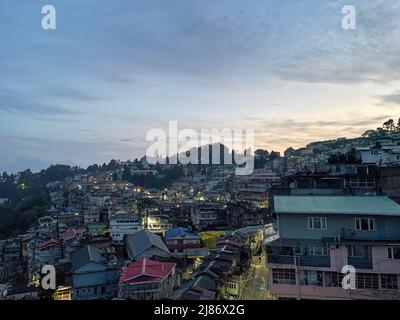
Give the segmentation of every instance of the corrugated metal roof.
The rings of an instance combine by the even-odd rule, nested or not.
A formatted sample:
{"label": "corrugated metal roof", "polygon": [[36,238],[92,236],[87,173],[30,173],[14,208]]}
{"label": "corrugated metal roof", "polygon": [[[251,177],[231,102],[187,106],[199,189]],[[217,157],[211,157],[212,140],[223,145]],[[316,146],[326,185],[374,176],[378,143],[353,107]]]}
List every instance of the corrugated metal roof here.
{"label": "corrugated metal roof", "polygon": [[126,239],[127,243],[128,249],[132,254],[134,258],[141,254],[148,249],[154,246],[167,253],[170,253],[167,247],[160,236],[154,234],[147,230],[142,230],[131,235],[128,235]]}
{"label": "corrugated metal roof", "polygon": [[105,259],[102,255],[100,250],[95,247],[88,245],[87,245],[73,255],[73,261],[72,261],[74,270],[75,269],[77,269],[91,262],[105,263]]}
{"label": "corrugated metal roof", "polygon": [[382,215],[393,216],[400,216],[400,205],[389,198],[385,196],[274,196],[274,209],[276,213],[299,213],[344,214]]}
{"label": "corrugated metal roof", "polygon": [[170,229],[165,232],[165,238],[168,239],[180,237],[187,237],[196,238],[200,238],[200,236],[193,232],[190,232],[186,229],[181,227],[177,227],[179,228]]}

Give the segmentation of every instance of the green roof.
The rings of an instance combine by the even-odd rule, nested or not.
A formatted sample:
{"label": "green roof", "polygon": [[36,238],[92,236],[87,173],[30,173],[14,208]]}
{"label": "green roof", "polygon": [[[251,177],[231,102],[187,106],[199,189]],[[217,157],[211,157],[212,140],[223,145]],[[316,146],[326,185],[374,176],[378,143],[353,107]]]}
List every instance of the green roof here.
{"label": "green roof", "polygon": [[86,246],[77,252],[73,255],[73,269],[77,269],[91,262],[104,263],[105,263],[105,259],[102,255],[100,250],[90,245],[86,245]]}
{"label": "green roof", "polygon": [[379,215],[394,216],[400,216],[400,205],[389,198],[385,196],[274,196],[274,209],[276,213],[290,213],[341,214]]}

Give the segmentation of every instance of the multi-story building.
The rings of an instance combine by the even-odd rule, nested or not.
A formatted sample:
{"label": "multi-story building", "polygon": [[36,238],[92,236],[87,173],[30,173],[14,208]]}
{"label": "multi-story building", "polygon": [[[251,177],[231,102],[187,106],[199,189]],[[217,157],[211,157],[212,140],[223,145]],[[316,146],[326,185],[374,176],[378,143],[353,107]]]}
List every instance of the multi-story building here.
{"label": "multi-story building", "polygon": [[9,239],[1,241],[0,242],[0,262],[2,262],[6,263],[10,261],[19,261],[22,255],[22,244],[20,239],[16,238],[12,239]]}
{"label": "multi-story building", "polygon": [[83,213],[83,221],[85,226],[89,224],[96,223],[98,223],[100,220],[100,211],[98,208],[94,207],[87,210]]}
{"label": "multi-story building", "polygon": [[73,300],[82,300],[105,299],[116,297],[117,273],[117,266],[115,262],[109,260],[103,256],[100,250],[92,246],[88,245],[83,248],[73,255]]}
{"label": "multi-story building", "polygon": [[30,279],[34,275],[40,273],[41,269],[44,265],[57,265],[63,254],[63,247],[61,242],[53,239],[44,242],[32,240],[28,245],[28,271]]}
{"label": "multi-story building", "polygon": [[176,263],[172,262],[163,262],[145,259],[141,259],[129,265],[127,268],[123,269],[119,282],[119,287],[118,296],[123,299],[146,300],[156,300],[168,298],[172,295],[173,290],[176,285],[178,285],[175,270]]}
{"label": "multi-story building", "polygon": [[140,222],[139,216],[122,211],[120,211],[110,218],[110,228],[109,230],[110,236],[114,242],[123,242],[125,236],[134,234],[142,229]]}
{"label": "multi-story building", "polygon": [[[399,287],[400,275],[400,206],[387,197],[375,196],[275,196],[273,209],[276,216],[276,234],[266,241],[267,259],[269,270],[269,288],[272,294],[279,298],[306,299],[396,299],[400,297]],[[348,290],[342,286],[343,266],[352,266],[356,269],[355,278],[356,288]]]}
{"label": "multi-story building", "polygon": [[202,230],[213,227],[224,225],[226,224],[226,209],[225,205],[214,203],[198,203],[192,210],[191,215],[192,221],[197,230]]}
{"label": "multi-story building", "polygon": [[170,216],[167,213],[167,211],[155,211],[157,212],[153,212],[145,213],[142,218],[142,224],[143,228],[148,230],[153,233],[159,234],[160,235],[164,235],[165,231],[170,229],[172,228],[172,224],[170,220]]}
{"label": "multi-story building", "polygon": [[253,202],[243,201],[233,201],[228,203],[227,208],[227,221],[230,226],[234,228],[238,228],[257,225],[264,225],[267,217],[267,208],[261,208]]}
{"label": "multi-story building", "polygon": [[165,232],[165,242],[170,251],[174,253],[176,256],[180,256],[184,257],[187,256],[187,249],[194,249],[202,247],[201,238],[197,233],[190,232],[186,229],[179,227],[180,228],[171,229]]}
{"label": "multi-story building", "polygon": [[378,145],[367,147],[360,147],[356,148],[356,153],[358,157],[362,162],[364,164],[374,164],[378,165],[389,164],[396,164],[400,163],[400,145],[382,145],[376,144]]}

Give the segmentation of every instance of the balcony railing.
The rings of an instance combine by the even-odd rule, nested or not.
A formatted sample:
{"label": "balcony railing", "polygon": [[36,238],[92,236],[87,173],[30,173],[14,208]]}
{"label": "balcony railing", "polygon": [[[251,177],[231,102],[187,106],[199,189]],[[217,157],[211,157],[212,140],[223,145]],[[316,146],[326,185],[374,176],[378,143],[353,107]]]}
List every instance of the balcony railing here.
{"label": "balcony railing", "polygon": [[[331,266],[330,257],[328,256],[298,256],[300,266],[315,267],[324,267],[328,268]],[[285,256],[279,255],[269,254],[267,258],[268,263],[285,264],[293,265],[295,264],[295,260],[294,256]]]}

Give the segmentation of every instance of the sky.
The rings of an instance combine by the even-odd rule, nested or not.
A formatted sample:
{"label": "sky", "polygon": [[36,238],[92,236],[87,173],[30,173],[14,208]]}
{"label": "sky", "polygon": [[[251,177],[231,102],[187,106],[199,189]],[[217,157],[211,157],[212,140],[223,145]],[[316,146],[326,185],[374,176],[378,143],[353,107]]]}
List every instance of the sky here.
{"label": "sky", "polygon": [[[342,137],[357,137],[367,130],[376,128],[389,118],[400,118],[400,2],[396,0],[354,1],[312,0],[94,0],[1,0],[0,7],[0,170],[14,172],[28,168],[39,170],[53,163],[63,163],[84,166],[116,159],[125,160],[143,156],[150,142],[146,142],[146,133],[153,128],[168,129],[168,121],[177,121],[179,129],[226,128],[255,129],[255,147],[283,152],[289,146],[299,148],[313,141]],[[49,4],[56,8],[57,30],[42,30],[42,7]],[[356,30],[343,30],[342,25],[342,7],[349,4],[356,8]]]}

